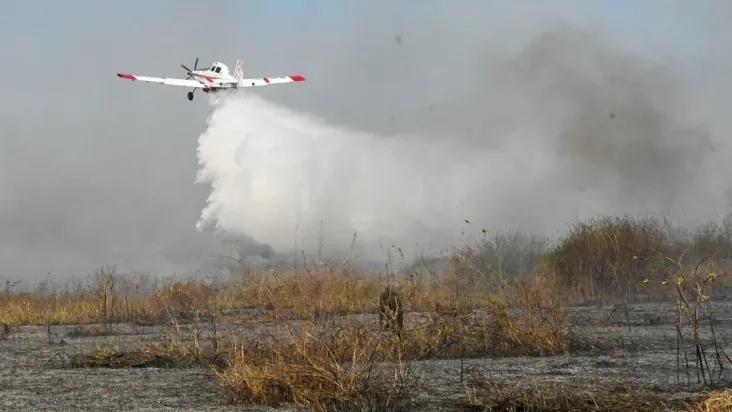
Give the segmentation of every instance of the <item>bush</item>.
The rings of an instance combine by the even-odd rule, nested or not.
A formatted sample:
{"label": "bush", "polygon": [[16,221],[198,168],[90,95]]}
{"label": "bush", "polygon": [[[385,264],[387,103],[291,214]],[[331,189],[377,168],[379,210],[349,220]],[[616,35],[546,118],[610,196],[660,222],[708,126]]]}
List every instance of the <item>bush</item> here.
{"label": "bush", "polygon": [[512,230],[507,232],[500,232],[490,235],[484,235],[474,244],[469,244],[456,250],[450,260],[461,276],[478,277],[495,287],[504,286],[508,280],[533,274],[537,265],[549,249],[550,244],[549,239]]}
{"label": "bush", "polygon": [[713,260],[726,259],[732,252],[732,216],[728,216],[721,223],[711,222],[703,226],[695,232],[692,238],[691,253],[687,253],[683,263],[690,265],[694,265],[701,259],[708,257]]}
{"label": "bush", "polygon": [[583,292],[587,295],[604,295],[623,296],[640,292],[641,280],[651,272],[660,270],[668,266],[663,257],[668,256],[679,249],[679,239],[673,227],[665,220],[650,218],[635,219],[625,216],[623,217],[605,217],[574,224],[570,229],[568,235],[552,248],[545,258],[545,263],[556,276],[563,287]]}

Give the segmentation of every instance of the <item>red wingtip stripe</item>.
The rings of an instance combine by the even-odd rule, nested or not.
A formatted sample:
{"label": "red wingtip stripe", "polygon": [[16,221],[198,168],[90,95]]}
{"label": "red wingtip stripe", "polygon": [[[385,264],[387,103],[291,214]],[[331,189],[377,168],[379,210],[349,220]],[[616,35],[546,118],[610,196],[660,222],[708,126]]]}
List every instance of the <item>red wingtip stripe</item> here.
{"label": "red wingtip stripe", "polygon": [[117,73],[118,77],[129,80],[135,81],[136,79],[137,78],[133,75],[129,74],[123,74]]}
{"label": "red wingtip stripe", "polygon": [[296,75],[292,76],[288,76],[295,82],[301,82],[305,81],[305,78],[303,76],[299,75]]}
{"label": "red wingtip stripe", "polygon": [[266,77],[263,78],[263,79],[266,83],[270,83],[270,80]]}

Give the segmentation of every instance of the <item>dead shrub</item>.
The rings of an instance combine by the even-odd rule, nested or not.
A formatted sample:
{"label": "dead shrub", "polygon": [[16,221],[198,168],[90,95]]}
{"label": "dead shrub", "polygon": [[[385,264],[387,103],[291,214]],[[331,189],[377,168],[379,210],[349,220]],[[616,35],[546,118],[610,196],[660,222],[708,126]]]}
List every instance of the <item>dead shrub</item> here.
{"label": "dead shrub", "polygon": [[503,287],[510,279],[532,275],[537,265],[550,248],[550,239],[513,230],[491,234],[484,233],[477,241],[466,244],[456,250],[450,258],[450,263],[460,271],[463,276],[478,276],[493,288]]}
{"label": "dead shrub", "polygon": [[545,257],[547,268],[556,275],[563,288],[577,291],[587,296],[598,295],[623,297],[640,292],[638,281],[644,277],[667,266],[664,262],[660,262],[658,258],[678,248],[678,240],[674,235],[673,227],[666,221],[653,218],[637,219],[626,217],[606,217],[577,223],[570,227],[569,232]]}
{"label": "dead shrub", "polygon": [[386,287],[379,297],[379,316],[380,326],[395,331],[399,334],[404,328],[404,309],[401,297],[398,292],[388,287]]}
{"label": "dead shrub", "polygon": [[692,234],[690,251],[685,256],[683,263],[686,265],[696,265],[701,258],[708,258],[714,260],[724,260],[732,254],[732,215],[728,215],[721,223],[713,222],[709,222],[698,229]]}

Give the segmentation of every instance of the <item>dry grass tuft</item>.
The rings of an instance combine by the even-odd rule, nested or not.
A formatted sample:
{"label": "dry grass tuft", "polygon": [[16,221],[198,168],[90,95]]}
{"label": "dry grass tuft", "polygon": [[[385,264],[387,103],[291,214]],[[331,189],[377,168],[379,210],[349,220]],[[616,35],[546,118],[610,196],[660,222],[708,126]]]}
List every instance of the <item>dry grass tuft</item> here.
{"label": "dry grass tuft", "polygon": [[99,325],[78,325],[71,328],[66,331],[66,336],[71,338],[86,337],[90,337],[109,336],[121,334],[119,332],[111,330],[105,326]]}
{"label": "dry grass tuft", "polygon": [[721,390],[713,392],[705,398],[689,409],[689,412],[727,412],[732,411],[732,389]]}
{"label": "dry grass tuft", "polygon": [[168,348],[161,347],[157,345],[152,345],[148,346],[141,346],[129,351],[120,351],[119,348],[99,348],[94,351],[73,355],[68,365],[75,368],[91,368],[95,367],[114,368],[122,368],[126,367],[139,368],[153,367],[162,368],[188,366],[192,366],[195,360],[190,357],[186,352]]}
{"label": "dry grass tuft", "polygon": [[383,405],[387,398],[397,401],[407,399],[406,393],[407,383],[405,366],[401,357],[401,348],[391,339],[384,339],[380,335],[361,328],[354,328],[330,330],[314,325],[308,325],[300,328],[299,333],[279,338],[268,338],[252,347],[238,346],[231,367],[216,374],[222,386],[228,390],[230,403],[259,404],[296,404],[321,410],[364,402]]}
{"label": "dry grass tuft", "polygon": [[197,352],[186,346],[173,340],[140,345],[128,350],[123,351],[118,347],[101,347],[89,352],[79,353],[72,356],[68,363],[69,368],[93,368],[97,367],[112,368],[145,368],[149,367],[164,368],[182,368],[198,366],[215,366],[223,363],[218,354],[211,351]]}

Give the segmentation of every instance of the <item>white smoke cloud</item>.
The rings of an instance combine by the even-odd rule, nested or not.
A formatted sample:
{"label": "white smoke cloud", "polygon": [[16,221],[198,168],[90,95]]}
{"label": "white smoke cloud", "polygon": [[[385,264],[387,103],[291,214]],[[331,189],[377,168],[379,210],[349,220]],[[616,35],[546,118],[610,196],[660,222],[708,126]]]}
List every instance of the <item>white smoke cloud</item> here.
{"label": "white smoke cloud", "polygon": [[439,231],[455,226],[444,222],[460,215],[459,201],[471,187],[471,181],[455,182],[454,177],[467,175],[464,168],[470,164],[452,165],[443,161],[446,151],[457,153],[463,149],[447,142],[430,144],[421,148],[417,157],[414,150],[420,143],[420,136],[397,136],[385,137],[331,126],[318,119],[281,108],[254,95],[241,94],[217,99],[214,112],[209,119],[209,129],[200,136],[198,154],[200,166],[197,183],[211,183],[212,191],[197,227],[199,231],[212,226],[230,233],[250,236],[279,250],[287,250],[296,245],[311,252],[318,246],[322,221],[324,243],[332,250],[348,246],[355,231],[363,246],[374,246],[377,242],[418,241],[412,231]]}
{"label": "white smoke cloud", "polygon": [[[720,172],[705,167],[716,139],[710,122],[691,114],[701,95],[691,93],[689,80],[672,67],[641,59],[586,31],[560,26],[534,36],[517,54],[496,57],[484,67],[492,87],[455,104],[468,110],[461,112],[436,107],[432,117],[446,116],[438,129],[390,135],[347,128],[278,105],[247,92],[225,95],[213,101],[214,110],[199,141],[198,157],[201,166],[197,182],[211,184],[212,190],[197,229],[215,228],[230,234],[248,236],[283,253],[296,247],[312,254],[318,248],[322,220],[324,248],[336,254],[347,248],[355,231],[364,255],[377,259],[382,246],[396,245],[409,254],[418,243],[436,252],[458,242],[464,218],[472,218],[474,234],[484,226],[492,231],[512,228],[551,236],[565,228],[568,221],[598,214],[653,212],[706,220],[727,212],[726,185],[717,178]],[[698,205],[700,196],[715,200],[713,204]],[[480,126],[466,130],[467,119]],[[501,98],[503,105],[489,104]]]}

